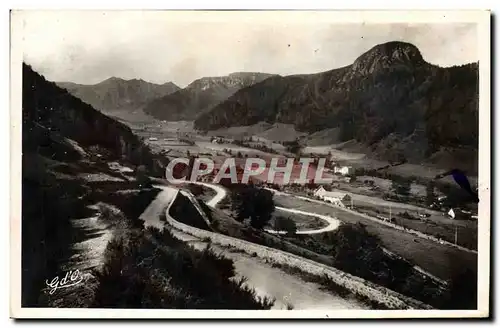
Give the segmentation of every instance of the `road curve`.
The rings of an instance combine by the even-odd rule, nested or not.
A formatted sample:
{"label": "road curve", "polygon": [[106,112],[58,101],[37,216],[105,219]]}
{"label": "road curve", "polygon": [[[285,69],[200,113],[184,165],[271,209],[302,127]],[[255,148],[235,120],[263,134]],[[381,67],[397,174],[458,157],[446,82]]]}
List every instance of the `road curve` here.
{"label": "road curve", "polygon": [[[293,305],[294,309],[303,310],[313,310],[326,309],[330,310],[369,309],[367,305],[352,298],[343,298],[326,291],[318,283],[307,282],[296,276],[285,272],[278,268],[274,268],[262,258],[234,252],[223,246],[211,243],[210,247],[214,251],[233,261],[235,267],[236,277],[243,277],[247,278],[246,284],[253,288],[259,296],[267,296],[274,297],[276,301],[272,309],[284,309],[289,305]],[[151,226],[163,229],[165,222],[160,220],[160,214],[165,213],[167,221],[174,227],[178,223],[169,214],[170,208],[179,191],[186,196],[188,194],[175,188],[162,185],[156,185],[161,191],[140,217],[145,221],[145,227]],[[178,229],[172,229],[171,233],[177,238],[200,250],[204,249],[208,244],[203,238]],[[205,233],[215,239],[218,234],[206,230]],[[199,230],[192,227],[186,228],[192,230]]]}
{"label": "road curve", "polygon": [[[335,230],[340,225],[340,221],[336,218],[328,216],[310,212],[303,211],[299,210],[276,206],[275,208],[282,211],[309,216],[315,217],[323,220],[328,222],[328,226],[319,229],[309,230],[300,230],[296,231],[296,234],[305,234],[303,235],[312,234],[318,234]],[[268,229],[265,229],[266,232],[274,234],[286,234],[286,231],[280,231]]]}
{"label": "road curve", "polygon": [[[385,304],[388,308],[395,309],[433,309],[429,305],[363,279],[349,274],[332,267],[277,249],[257,244],[251,242],[210,231],[199,229],[180,222],[169,215],[171,201],[166,210],[166,217],[167,221],[174,229],[202,240],[209,238],[213,245],[224,247],[229,247],[238,249],[254,256],[250,257],[239,253],[236,258],[248,258],[253,259],[253,265],[263,266],[259,261],[265,260],[269,260],[276,263],[285,264],[313,274],[322,275],[326,275],[336,283],[358,294],[363,295],[369,299],[376,300]],[[270,276],[266,276],[265,280],[267,285],[280,286],[289,291],[289,286],[282,286],[282,278],[273,278],[271,283],[269,283]],[[345,300],[340,302],[349,308],[356,307],[352,302],[354,300]],[[250,276],[245,274],[251,281],[255,270],[249,270]],[[280,277],[293,277],[281,271],[280,272]],[[301,297],[307,296],[300,292]],[[169,188],[164,186],[160,186],[160,188]],[[251,264],[247,269],[253,267]],[[299,285],[304,284],[303,280]],[[337,298],[336,302],[341,301]],[[235,264],[238,269],[238,263]],[[307,295],[308,298],[313,295]]]}
{"label": "road curve", "polygon": [[[311,230],[300,230],[295,233],[298,234],[318,234],[335,230],[340,225],[340,221],[336,218],[320,214],[293,209],[281,207],[276,207],[276,209],[287,212],[292,213],[315,217],[324,220],[329,224],[327,226],[322,228]],[[218,185],[214,184],[199,182],[192,182],[192,183],[204,186],[213,190],[217,193],[211,200],[206,203],[209,206],[214,207],[224,199],[227,195],[226,189]],[[266,232],[274,234],[286,234],[286,231],[280,231],[269,229],[265,229]]]}
{"label": "road curve", "polygon": [[226,197],[227,193],[226,189],[218,185],[200,182],[192,182],[190,183],[197,184],[203,186],[204,186],[213,190],[216,192],[216,195],[209,201],[206,204],[211,207],[214,207],[219,203]]}
{"label": "road curve", "polygon": [[[276,206],[276,209],[283,211],[320,218],[328,222],[328,226],[319,229],[311,230],[305,230],[297,231],[296,234],[318,234],[331,231],[337,229],[341,222],[336,218],[321,214],[294,209]],[[214,208],[227,195],[227,191],[222,187],[218,185],[199,182],[194,183],[202,185],[215,191],[216,195],[206,204]],[[413,265],[414,269],[434,280],[442,285],[446,285],[446,282],[420,267],[416,265]],[[292,197],[297,197],[297,198],[320,203],[321,201],[282,192],[267,188],[265,189],[275,193]],[[286,234],[286,231],[278,231],[269,229],[265,229],[266,232],[274,234]],[[388,254],[400,258],[400,256],[395,254],[384,248],[382,249]]]}

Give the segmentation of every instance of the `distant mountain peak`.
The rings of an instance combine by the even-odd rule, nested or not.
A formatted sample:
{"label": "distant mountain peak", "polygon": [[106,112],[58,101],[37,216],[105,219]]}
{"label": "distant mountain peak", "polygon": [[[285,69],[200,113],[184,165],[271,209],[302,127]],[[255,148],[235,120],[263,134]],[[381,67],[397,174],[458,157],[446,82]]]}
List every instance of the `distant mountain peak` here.
{"label": "distant mountain peak", "polygon": [[148,82],[140,78],[136,78],[128,80],[116,77],[111,77],[103,81],[94,85],[83,85],[61,82],[57,84],[62,87],[66,88],[70,93],[91,105],[97,109],[106,111],[120,109],[134,110],[143,106],[151,100],[173,93],[180,89],[178,86],[171,82],[159,84]]}
{"label": "distant mountain peak", "polygon": [[98,83],[98,84],[111,83],[122,82],[126,81],[125,79],[113,76],[111,77],[110,77]]}
{"label": "distant mountain peak", "polygon": [[203,112],[210,109],[228,98],[240,89],[256,84],[272,76],[272,74],[253,72],[237,72],[222,76],[213,76],[199,78],[192,82],[185,88],[160,98],[151,101],[144,109],[146,113],[159,119],[172,120],[190,120],[194,119]]}
{"label": "distant mountain peak", "polygon": [[418,48],[414,45],[410,43],[397,41],[386,42],[375,46],[357,58],[352,66],[352,71],[363,75],[372,73],[378,70],[397,65],[405,65],[411,67],[416,67],[425,64],[425,62]]}

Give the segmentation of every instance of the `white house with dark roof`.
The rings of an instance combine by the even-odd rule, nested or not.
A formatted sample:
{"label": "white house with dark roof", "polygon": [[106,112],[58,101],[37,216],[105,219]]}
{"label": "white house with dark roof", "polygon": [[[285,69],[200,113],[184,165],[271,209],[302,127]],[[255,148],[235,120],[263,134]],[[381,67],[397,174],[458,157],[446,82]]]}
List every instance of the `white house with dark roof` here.
{"label": "white house with dark roof", "polygon": [[314,195],[324,201],[329,202],[338,206],[342,207],[346,207],[346,204],[349,204],[351,201],[351,197],[349,194],[337,191],[328,191],[322,186],[321,186],[315,190]]}

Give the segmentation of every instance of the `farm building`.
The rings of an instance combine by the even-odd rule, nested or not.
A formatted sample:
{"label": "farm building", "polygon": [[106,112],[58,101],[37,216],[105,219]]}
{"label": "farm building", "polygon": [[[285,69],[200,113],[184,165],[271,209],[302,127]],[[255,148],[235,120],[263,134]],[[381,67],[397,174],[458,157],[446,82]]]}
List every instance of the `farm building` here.
{"label": "farm building", "polygon": [[451,208],[447,213],[450,219],[459,220],[464,220],[469,219],[472,217],[460,209],[455,209]]}
{"label": "farm building", "polygon": [[340,192],[334,191],[328,191],[323,188],[323,186],[322,186],[315,190],[314,195],[324,201],[329,202],[338,206],[345,207],[351,202],[351,196],[348,194]]}
{"label": "farm building", "polygon": [[334,169],[334,173],[337,174],[346,175],[350,175],[354,173],[354,169],[350,166],[335,166]]}

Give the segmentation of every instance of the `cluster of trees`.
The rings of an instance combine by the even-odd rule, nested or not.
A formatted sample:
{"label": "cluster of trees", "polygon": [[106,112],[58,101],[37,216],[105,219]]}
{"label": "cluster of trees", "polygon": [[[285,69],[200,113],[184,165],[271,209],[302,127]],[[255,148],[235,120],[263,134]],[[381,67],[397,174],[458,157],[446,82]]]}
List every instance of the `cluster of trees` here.
{"label": "cluster of trees", "polygon": [[186,138],[179,138],[179,142],[184,143],[191,146],[195,145],[195,142],[193,140]]}
{"label": "cluster of trees", "polygon": [[240,146],[254,149],[269,153],[277,154],[278,152],[274,149],[262,143],[251,143],[252,141],[252,137],[249,137],[249,142],[242,140],[235,140],[234,139],[233,144]]}
{"label": "cluster of trees", "polygon": [[275,207],[272,193],[267,190],[255,187],[254,185],[240,184],[231,185],[231,209],[235,212],[237,220],[241,222],[249,218],[251,226],[257,229],[261,229],[271,220]]}
{"label": "cluster of trees", "polygon": [[411,189],[411,185],[413,182],[412,178],[398,177],[395,176],[392,180],[391,189],[399,198],[406,198],[410,196]]}
{"label": "cluster of trees", "polygon": [[301,151],[302,147],[299,142],[297,138],[296,140],[288,142],[283,142],[283,144],[288,152],[292,153],[293,154],[299,155]]}

